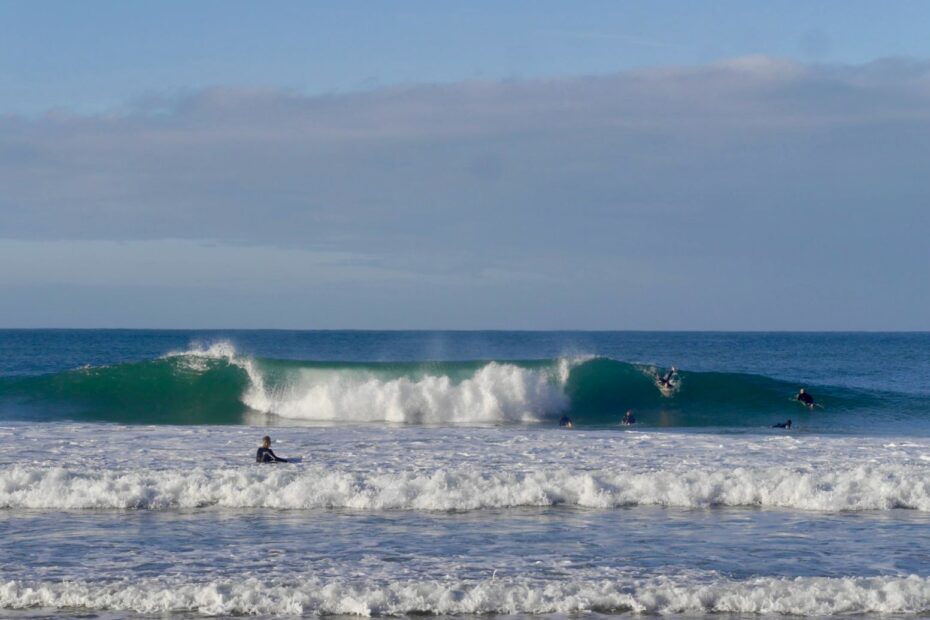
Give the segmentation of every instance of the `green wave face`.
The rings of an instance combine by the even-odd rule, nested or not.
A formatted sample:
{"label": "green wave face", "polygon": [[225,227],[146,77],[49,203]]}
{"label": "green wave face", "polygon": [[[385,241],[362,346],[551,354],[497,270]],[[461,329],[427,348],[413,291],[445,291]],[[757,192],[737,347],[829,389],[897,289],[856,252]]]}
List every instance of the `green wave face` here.
{"label": "green wave face", "polygon": [[712,426],[717,427],[756,427],[791,418],[798,422],[817,420],[817,424],[843,426],[879,416],[889,419],[911,416],[927,410],[927,403],[903,395],[874,393],[827,386],[808,386],[826,409],[811,412],[791,400],[799,385],[762,376],[681,371],[676,393],[665,395],[657,389],[655,368],[607,359],[432,363],[323,363],[182,354],[138,363],[81,369],[41,376],[0,379],[0,417],[39,420],[66,419],[141,424],[237,424],[255,420],[254,415],[268,414],[266,421],[286,423],[400,422],[445,424],[551,422],[569,414],[578,425],[615,426],[625,410],[632,409],[642,427]]}
{"label": "green wave face", "polygon": [[608,425],[617,413],[631,408],[640,422],[654,426],[758,426],[793,417],[796,421],[827,411],[834,413],[881,408],[884,402],[876,395],[842,388],[821,386],[813,389],[819,400],[829,404],[829,409],[813,413],[792,400],[801,385],[757,375],[730,373],[692,372],[680,371],[678,388],[670,395],[663,394],[656,386],[657,369],[606,359],[594,359],[573,370],[566,385],[566,391],[571,400],[571,411],[577,421]]}
{"label": "green wave face", "polygon": [[234,424],[240,422],[246,409],[240,398],[250,381],[245,371],[226,360],[201,360],[196,367],[180,356],[137,363],[106,367],[83,368],[60,373],[35,377],[0,380],[0,398],[13,404],[14,410],[32,419],[68,419],[117,422],[132,424]]}

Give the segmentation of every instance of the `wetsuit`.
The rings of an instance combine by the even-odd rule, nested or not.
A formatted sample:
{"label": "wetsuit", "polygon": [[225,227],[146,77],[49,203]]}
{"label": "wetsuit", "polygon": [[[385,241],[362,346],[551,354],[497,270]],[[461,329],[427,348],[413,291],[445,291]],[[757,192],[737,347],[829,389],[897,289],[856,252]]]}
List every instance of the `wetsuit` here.
{"label": "wetsuit", "polygon": [[677,372],[673,371],[669,371],[659,380],[661,385],[667,386],[671,386],[672,380]]}
{"label": "wetsuit", "polygon": [[796,400],[809,407],[815,406],[814,399],[809,393],[805,392],[797,394]]}
{"label": "wetsuit", "polygon": [[772,426],[774,428],[779,428],[790,429],[792,425],[792,422],[793,421],[789,420],[784,423],[778,423]]}
{"label": "wetsuit", "polygon": [[573,426],[572,419],[567,416],[563,416],[559,421],[559,426],[562,427],[571,427]]}
{"label": "wetsuit", "polygon": [[277,457],[270,448],[261,447],[257,449],[256,458],[256,463],[283,462],[287,462],[287,459]]}
{"label": "wetsuit", "polygon": [[636,423],[636,419],[635,416],[631,415],[626,415],[623,419],[622,423],[625,425],[632,425]]}

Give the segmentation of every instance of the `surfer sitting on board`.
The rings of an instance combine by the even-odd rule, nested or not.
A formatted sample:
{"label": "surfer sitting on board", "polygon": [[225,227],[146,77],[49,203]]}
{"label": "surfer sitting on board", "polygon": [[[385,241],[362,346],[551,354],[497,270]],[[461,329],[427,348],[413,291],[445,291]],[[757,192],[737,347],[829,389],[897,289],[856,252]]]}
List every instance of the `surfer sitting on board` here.
{"label": "surfer sitting on board", "polygon": [[562,416],[559,422],[559,427],[571,429],[573,428],[573,422],[571,418],[567,416]]}
{"label": "surfer sitting on board", "polygon": [[782,423],[777,423],[773,425],[772,424],[772,428],[776,428],[789,429],[792,427],[792,422],[789,418],[786,422]]}
{"label": "surfer sitting on board", "polygon": [[804,388],[800,388],[800,390],[796,397],[796,400],[810,409],[814,409],[816,405],[814,399],[810,394],[806,392]]}
{"label": "surfer sitting on board", "polygon": [[634,417],[632,410],[627,410],[621,422],[622,425],[632,425],[636,423],[635,415]]}
{"label": "surfer sitting on board", "polygon": [[283,458],[277,457],[270,448],[271,440],[270,436],[264,436],[262,439],[262,444],[260,448],[258,448],[256,455],[256,462],[259,463],[284,462],[288,462],[288,460]]}

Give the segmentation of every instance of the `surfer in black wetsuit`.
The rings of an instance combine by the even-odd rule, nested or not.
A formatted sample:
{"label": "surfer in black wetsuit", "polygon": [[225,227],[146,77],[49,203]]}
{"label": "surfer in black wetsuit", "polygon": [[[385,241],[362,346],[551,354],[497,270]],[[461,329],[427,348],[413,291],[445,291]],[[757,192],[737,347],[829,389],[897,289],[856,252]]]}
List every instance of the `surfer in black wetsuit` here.
{"label": "surfer in black wetsuit", "polygon": [[789,418],[786,422],[782,423],[777,423],[772,426],[772,428],[789,429],[791,429],[792,425],[792,422]]}
{"label": "surfer in black wetsuit", "polygon": [[674,380],[677,374],[677,368],[673,366],[666,374],[659,378],[659,384],[666,388],[672,388],[674,384]]}
{"label": "surfer in black wetsuit", "polygon": [[562,416],[559,422],[559,427],[571,429],[573,428],[573,422],[571,418],[567,416]]}
{"label": "surfer in black wetsuit", "polygon": [[262,440],[262,444],[260,448],[258,448],[256,455],[256,463],[288,462],[288,460],[283,458],[277,457],[270,448],[271,440],[270,436],[264,436]]}
{"label": "surfer in black wetsuit", "polygon": [[627,410],[621,422],[622,425],[632,425],[636,423],[636,419],[633,414],[632,410]]}
{"label": "surfer in black wetsuit", "polygon": [[815,405],[814,398],[810,394],[806,392],[804,388],[800,388],[800,390],[796,397],[796,400],[810,409],[814,409]]}

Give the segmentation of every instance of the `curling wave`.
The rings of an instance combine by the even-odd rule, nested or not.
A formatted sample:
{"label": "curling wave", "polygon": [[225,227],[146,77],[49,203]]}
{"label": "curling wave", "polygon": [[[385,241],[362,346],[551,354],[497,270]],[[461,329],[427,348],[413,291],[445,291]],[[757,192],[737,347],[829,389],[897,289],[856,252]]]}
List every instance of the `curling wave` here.
{"label": "curling wave", "polygon": [[[71,419],[150,424],[239,424],[252,412],[309,422],[384,422],[438,424],[486,424],[540,422],[566,413],[582,424],[614,424],[624,410],[634,408],[641,423],[654,426],[754,426],[780,416],[810,416],[789,401],[797,385],[758,375],[682,371],[679,387],[672,395],[662,394],[656,386],[654,367],[595,357],[526,361],[383,363],[306,362],[242,357],[228,342],[172,353],[158,359],[103,367],[88,367],[42,376],[0,378],[0,411],[33,419]],[[893,418],[930,410],[927,398],[819,385],[817,393],[829,406],[819,418],[828,422],[832,413],[883,412]]]}

